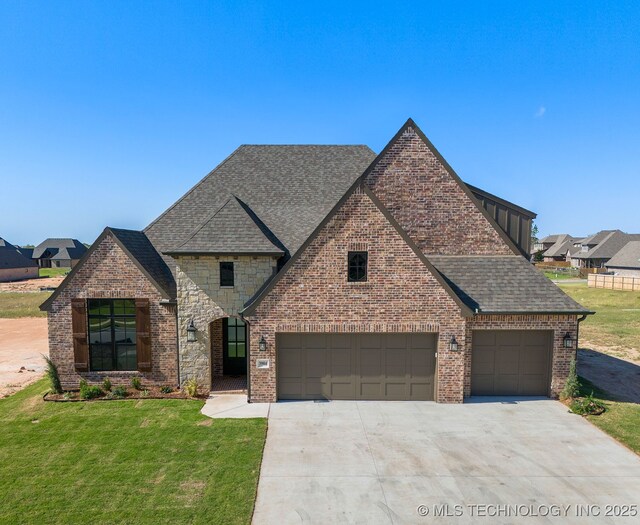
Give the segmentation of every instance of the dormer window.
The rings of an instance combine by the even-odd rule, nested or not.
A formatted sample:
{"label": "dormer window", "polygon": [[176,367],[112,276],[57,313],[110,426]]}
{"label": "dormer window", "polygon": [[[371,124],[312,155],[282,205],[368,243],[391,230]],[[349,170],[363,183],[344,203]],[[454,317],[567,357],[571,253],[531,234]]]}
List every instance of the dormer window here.
{"label": "dormer window", "polygon": [[220,287],[234,287],[234,262],[220,262]]}
{"label": "dormer window", "polygon": [[367,274],[368,252],[364,251],[348,251],[348,282],[367,282]]}

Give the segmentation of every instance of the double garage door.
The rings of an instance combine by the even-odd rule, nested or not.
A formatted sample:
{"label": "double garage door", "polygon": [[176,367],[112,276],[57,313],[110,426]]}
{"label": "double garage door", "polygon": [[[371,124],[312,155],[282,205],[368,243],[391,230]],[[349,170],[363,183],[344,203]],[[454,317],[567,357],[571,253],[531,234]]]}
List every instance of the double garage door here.
{"label": "double garage door", "polygon": [[473,331],[473,343],[471,373],[471,395],[503,395],[548,396],[550,388],[553,337],[553,331],[536,331],[532,330],[518,331],[498,330],[494,331]]}
{"label": "double garage door", "polygon": [[437,334],[426,333],[388,334],[361,333],[357,334],[309,333],[303,334],[277,334],[277,357],[278,399],[393,400],[434,400]]}

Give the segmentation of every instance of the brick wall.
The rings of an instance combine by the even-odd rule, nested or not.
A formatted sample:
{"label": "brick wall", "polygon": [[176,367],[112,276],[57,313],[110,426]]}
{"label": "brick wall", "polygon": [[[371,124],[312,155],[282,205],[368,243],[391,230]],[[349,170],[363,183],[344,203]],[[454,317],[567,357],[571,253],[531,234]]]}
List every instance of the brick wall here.
{"label": "brick wall", "polygon": [[[159,304],[162,297],[156,287],[148,281],[144,275],[120,248],[110,235],[107,235],[51,305],[48,313],[49,347],[51,358],[58,367],[62,383],[64,388],[77,388],[81,377],[90,382],[100,382],[108,376],[114,384],[127,384],[133,375],[141,376],[144,384],[170,385],[176,386],[178,382],[176,334],[176,316],[175,307]],[[148,372],[76,372],[74,365],[71,304],[72,298],[147,298],[150,302],[152,359],[152,370]]]}
{"label": "brick wall", "polygon": [[366,182],[401,226],[426,255],[513,255],[512,250],[470,198],[462,189],[426,144],[410,126],[390,148],[367,177]]}
{"label": "brick wall", "polygon": [[39,269],[36,265],[31,267],[17,268],[4,268],[0,269],[0,282],[6,282],[37,278],[39,274]]}
{"label": "brick wall", "polygon": [[[441,402],[461,402],[463,394],[464,360],[462,353],[449,351],[448,342],[453,334],[462,345],[465,339],[465,322],[460,313],[460,308],[430,273],[424,265],[366,194],[357,189],[300,256],[249,318],[250,326],[251,399],[258,402],[274,401],[276,397],[276,362],[275,333],[281,332],[439,332],[436,399]],[[348,283],[347,278],[347,254],[348,250],[369,250],[368,281],[364,283]],[[256,370],[256,358],[271,358],[271,368]],[[268,342],[267,352],[258,352],[258,341],[262,335]]]}
{"label": "brick wall", "polygon": [[569,349],[563,347],[563,338],[566,333],[570,333],[575,342],[577,338],[577,317],[573,315],[499,315],[495,316],[482,315],[468,319],[465,350],[465,362],[464,395],[469,397],[471,390],[471,368],[472,330],[554,330],[553,346],[551,392],[551,397],[557,397],[564,386],[568,374],[571,360],[575,355],[575,348]]}

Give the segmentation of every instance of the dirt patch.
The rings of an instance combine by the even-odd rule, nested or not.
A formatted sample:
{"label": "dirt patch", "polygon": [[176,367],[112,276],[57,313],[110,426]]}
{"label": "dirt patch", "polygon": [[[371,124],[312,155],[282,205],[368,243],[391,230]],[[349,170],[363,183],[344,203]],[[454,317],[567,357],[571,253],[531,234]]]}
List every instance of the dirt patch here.
{"label": "dirt patch", "polygon": [[57,288],[64,279],[63,275],[58,277],[39,278],[20,281],[0,283],[0,292],[34,292],[41,291],[42,288]]}
{"label": "dirt patch", "polygon": [[197,424],[197,426],[209,427],[212,426],[213,420],[214,419],[206,419],[208,420],[199,421]]}
{"label": "dirt patch", "polygon": [[627,402],[640,403],[640,361],[628,360],[594,349],[583,348],[578,350],[578,357],[577,368],[578,374],[607,392],[618,400]]}
{"label": "dirt patch", "polygon": [[0,319],[0,397],[4,397],[13,393],[32,383],[41,377],[45,368],[45,364],[41,354],[48,355],[47,325],[47,318],[19,318],[17,319]]}

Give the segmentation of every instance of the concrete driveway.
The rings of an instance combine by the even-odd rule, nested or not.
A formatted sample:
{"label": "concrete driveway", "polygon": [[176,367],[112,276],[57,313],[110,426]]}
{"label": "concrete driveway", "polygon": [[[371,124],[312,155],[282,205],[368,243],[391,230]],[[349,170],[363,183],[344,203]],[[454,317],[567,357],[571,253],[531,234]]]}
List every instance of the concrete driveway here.
{"label": "concrete driveway", "polygon": [[[569,413],[561,403],[549,400],[479,400],[461,405],[447,405],[424,402],[288,402],[271,404],[268,431],[253,522],[257,524],[321,523],[554,523],[637,523],[638,517],[608,517],[606,505],[640,505],[640,458],[580,417]],[[619,515],[626,509],[610,509]]]}

